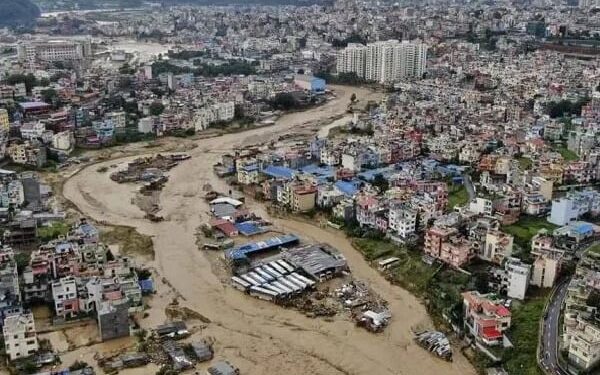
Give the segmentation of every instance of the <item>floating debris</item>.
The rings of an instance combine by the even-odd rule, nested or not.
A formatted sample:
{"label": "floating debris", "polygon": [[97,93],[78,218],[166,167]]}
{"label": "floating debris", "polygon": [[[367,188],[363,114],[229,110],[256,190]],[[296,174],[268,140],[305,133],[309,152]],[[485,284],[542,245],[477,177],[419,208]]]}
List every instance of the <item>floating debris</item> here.
{"label": "floating debris", "polygon": [[437,331],[423,331],[415,334],[415,339],[420,346],[433,353],[439,357],[448,361],[452,361],[452,351],[449,340],[444,333]]}

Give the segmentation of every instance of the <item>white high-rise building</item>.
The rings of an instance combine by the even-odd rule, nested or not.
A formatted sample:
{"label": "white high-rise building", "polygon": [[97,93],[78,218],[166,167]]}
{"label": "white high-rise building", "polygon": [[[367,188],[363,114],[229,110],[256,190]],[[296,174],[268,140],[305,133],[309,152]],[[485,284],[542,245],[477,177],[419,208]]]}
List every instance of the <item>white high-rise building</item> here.
{"label": "white high-rise building", "polygon": [[365,72],[365,60],[367,47],[361,44],[350,43],[346,48],[338,53],[337,64],[337,69],[338,73],[355,73],[359,77],[364,78]]}
{"label": "white high-rise building", "polygon": [[421,78],[426,70],[426,64],[427,46],[419,41],[412,42],[406,41],[400,42],[396,40],[389,40],[369,44],[365,46],[358,44],[349,44],[347,48],[339,53],[337,63],[338,73],[354,73],[360,78],[385,84],[397,82],[404,78]]}

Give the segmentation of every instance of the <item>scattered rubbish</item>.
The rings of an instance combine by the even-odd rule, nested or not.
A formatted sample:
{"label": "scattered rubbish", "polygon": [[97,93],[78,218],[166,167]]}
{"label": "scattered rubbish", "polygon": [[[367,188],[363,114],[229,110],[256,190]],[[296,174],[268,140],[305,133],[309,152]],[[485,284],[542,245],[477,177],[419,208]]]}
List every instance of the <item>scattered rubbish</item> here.
{"label": "scattered rubbish", "polygon": [[415,334],[415,339],[419,345],[439,357],[448,361],[452,361],[452,351],[449,340],[444,333],[437,331],[423,331]]}

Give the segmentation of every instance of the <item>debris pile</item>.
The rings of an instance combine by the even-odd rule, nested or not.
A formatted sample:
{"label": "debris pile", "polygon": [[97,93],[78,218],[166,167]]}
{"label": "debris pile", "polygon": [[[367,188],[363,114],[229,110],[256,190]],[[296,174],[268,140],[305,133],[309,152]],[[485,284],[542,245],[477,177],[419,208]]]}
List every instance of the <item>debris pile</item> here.
{"label": "debris pile", "polygon": [[162,188],[162,185],[166,182],[167,178],[163,173],[178,165],[181,161],[189,159],[191,156],[184,154],[179,154],[163,155],[159,154],[154,157],[144,157],[136,159],[128,164],[127,169],[115,172],[109,176],[114,181],[121,183],[143,181],[147,183],[143,190],[151,191]]}
{"label": "debris pile", "polygon": [[365,283],[355,280],[351,281],[334,290],[333,294],[342,304],[344,308],[350,311],[352,319],[360,326],[364,327],[372,332],[381,332],[388,324],[391,318],[391,314],[387,308],[387,302],[371,291]]}
{"label": "debris pile", "polygon": [[420,346],[433,353],[439,357],[444,359],[448,361],[452,361],[452,352],[449,340],[444,333],[437,331],[423,331],[415,334],[415,339]]}

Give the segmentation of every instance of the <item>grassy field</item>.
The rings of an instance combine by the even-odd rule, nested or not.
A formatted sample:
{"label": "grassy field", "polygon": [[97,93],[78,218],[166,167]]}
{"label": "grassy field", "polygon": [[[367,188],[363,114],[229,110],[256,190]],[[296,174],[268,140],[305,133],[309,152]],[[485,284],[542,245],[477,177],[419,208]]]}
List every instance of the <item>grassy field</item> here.
{"label": "grassy field", "polygon": [[463,185],[450,185],[449,189],[448,200],[448,207],[451,211],[455,206],[460,206],[466,204],[469,200],[469,196],[466,187]]}
{"label": "grassy field", "polygon": [[533,165],[533,161],[530,158],[526,157],[519,157],[517,160],[519,164],[519,168],[522,170],[527,170],[531,169]]}
{"label": "grassy field", "polygon": [[68,234],[70,230],[71,226],[65,222],[61,221],[59,222],[54,222],[50,224],[52,225],[46,226],[42,226],[36,229],[36,233],[39,239],[43,242],[47,242],[54,239],[58,238],[60,236],[64,236]]}
{"label": "grassy field", "polygon": [[600,244],[595,244],[588,248],[588,250],[589,252],[597,254],[600,254]]}
{"label": "grassy field", "polygon": [[107,230],[101,232],[100,237],[101,241],[111,245],[120,245],[120,253],[123,255],[140,255],[149,257],[153,260],[155,254],[153,244],[151,237],[139,233],[135,228],[126,226],[114,226]]}
{"label": "grassy field", "polygon": [[505,368],[510,374],[529,375],[538,375],[542,374],[538,366],[536,357],[537,349],[540,319],[542,319],[544,307],[550,294],[550,289],[544,290],[535,290],[534,296],[529,298],[524,303],[516,303],[511,310],[512,314],[512,321],[508,336],[515,347],[506,350],[503,355]]}
{"label": "grassy field", "polygon": [[568,148],[564,145],[557,145],[553,147],[554,150],[560,153],[563,158],[567,161],[575,161],[579,160],[579,156],[574,152],[567,149]]}
{"label": "grassy field", "polygon": [[557,226],[548,222],[545,217],[541,217],[523,216],[519,221],[511,225],[501,227],[503,231],[514,236],[514,242],[524,249],[529,249],[530,245],[531,239],[539,230],[544,229],[551,231],[557,228]]}
{"label": "grassy field", "polygon": [[471,283],[469,276],[460,272],[437,265],[430,266],[422,261],[422,252],[414,250],[410,250],[405,247],[396,245],[384,240],[361,239],[353,239],[353,246],[362,253],[366,260],[371,261],[394,256],[400,258],[399,264],[386,271],[386,278],[392,283],[400,286],[414,295],[423,299],[434,321],[439,325],[442,321],[442,312],[452,316],[455,308],[463,303],[460,293],[468,289],[467,285]]}

